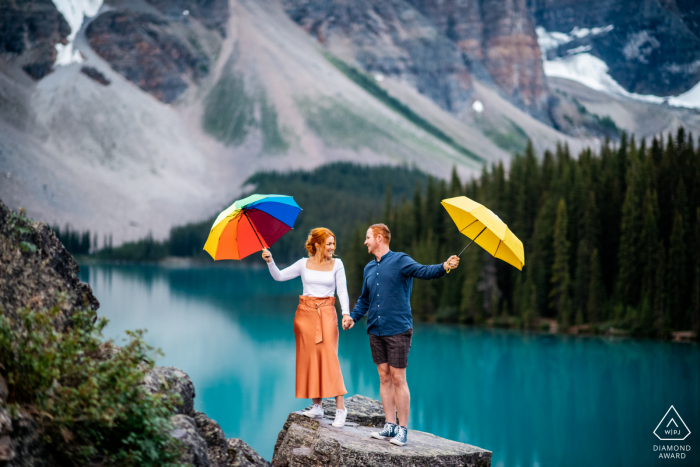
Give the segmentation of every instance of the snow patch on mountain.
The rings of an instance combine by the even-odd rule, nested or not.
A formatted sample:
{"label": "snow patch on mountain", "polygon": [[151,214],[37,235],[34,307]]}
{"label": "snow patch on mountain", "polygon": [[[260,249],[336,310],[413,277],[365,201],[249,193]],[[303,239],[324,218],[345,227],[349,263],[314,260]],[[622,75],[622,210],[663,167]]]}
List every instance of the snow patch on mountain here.
{"label": "snow patch on mountain", "polygon": [[[542,54],[544,72],[546,76],[565,78],[582,83],[592,89],[616,96],[622,96],[646,102],[658,104],[666,103],[673,106],[693,108],[700,108],[700,82],[685,93],[676,96],[666,97],[651,95],[644,95],[628,92],[610,76],[607,64],[599,58],[587,52],[591,50],[591,46],[582,46],[567,50],[565,57],[557,57],[547,60],[547,52],[571,41],[577,38],[606,33],[613,29],[612,24],[601,28],[581,29],[575,28],[568,34],[557,32],[549,32],[541,27],[536,28],[539,44]],[[648,36],[640,34],[625,52],[642,61],[647,53],[646,47],[654,47]]]}
{"label": "snow patch on mountain", "polygon": [[53,3],[66,20],[70,26],[71,32],[68,38],[68,45],[56,44],[57,54],[56,65],[67,65],[71,63],[83,61],[79,52],[73,48],[73,41],[84,21],[85,17],[92,17],[96,15],[103,3],[103,0],[53,0]]}

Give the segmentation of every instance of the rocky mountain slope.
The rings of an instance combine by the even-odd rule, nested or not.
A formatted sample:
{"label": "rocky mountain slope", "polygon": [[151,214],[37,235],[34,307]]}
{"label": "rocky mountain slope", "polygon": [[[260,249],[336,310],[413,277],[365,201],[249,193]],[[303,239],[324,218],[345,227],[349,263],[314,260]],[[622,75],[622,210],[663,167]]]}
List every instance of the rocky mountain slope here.
{"label": "rocky mountain slope", "polygon": [[534,26],[530,19],[525,1],[507,2],[492,0],[474,2],[403,0],[377,2],[363,1],[330,1],[284,0],[283,4],[289,16],[331,51],[345,58],[356,62],[365,70],[407,81],[420,92],[428,96],[442,108],[458,116],[472,104],[473,77],[495,84],[511,102],[547,123],[547,93]]}
{"label": "rocky mountain slope", "polygon": [[[603,60],[608,67],[610,76],[626,90],[633,93],[661,96],[677,95],[687,91],[700,81],[700,7],[697,2],[684,0],[572,0],[532,0],[528,6],[537,25],[550,32],[566,33],[577,32],[571,40],[550,51],[550,57],[565,57],[583,51]],[[585,29],[592,30],[596,28],[600,31],[593,34],[585,34]]]}
{"label": "rocky mountain slope", "polygon": [[[315,167],[330,161],[409,164],[438,176],[447,176],[454,165],[463,177],[480,172],[482,163],[506,161],[531,138],[539,152],[564,140],[574,152],[606,135],[615,137],[622,128],[647,136],[682,122],[691,129],[697,114],[667,106],[639,104],[657,115],[654,126],[618,110],[612,124],[604,118],[614,109],[632,107],[624,96],[615,96],[585,114],[569,92],[558,90],[545,75],[537,28],[568,29],[566,14],[544,14],[548,11],[570,11],[554,2],[548,6],[526,1],[426,2],[419,0],[354,1],[248,0],[107,0],[94,17],[87,18],[71,43],[82,62],[52,67],[55,45],[65,43],[70,32],[57,9],[44,0],[18,0],[0,6],[0,100],[0,198],[14,208],[22,205],[36,218],[103,235],[113,233],[115,244],[151,233],[157,238],[166,236],[171,226],[206,218],[235,198],[246,178],[257,171]],[[695,9],[680,6],[676,15],[692,26]],[[691,69],[692,63],[678,59],[667,66]],[[696,76],[688,71],[686,85]]]}

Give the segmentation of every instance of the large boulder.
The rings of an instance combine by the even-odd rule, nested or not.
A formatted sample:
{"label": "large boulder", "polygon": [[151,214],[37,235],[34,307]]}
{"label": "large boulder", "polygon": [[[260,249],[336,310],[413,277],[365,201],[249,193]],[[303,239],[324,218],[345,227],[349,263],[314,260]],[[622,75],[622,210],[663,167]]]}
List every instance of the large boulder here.
{"label": "large boulder", "polygon": [[36,222],[19,215],[0,202],[0,312],[12,318],[16,318],[18,309],[23,307],[48,308],[58,305],[63,313],[56,323],[57,330],[62,332],[69,324],[73,309],[89,307],[95,310],[100,306],[89,286],[78,279],[79,265],[45,223]]}
{"label": "large boulder", "polygon": [[237,438],[226,439],[227,444],[228,462],[227,467],[264,467],[271,466],[271,464],[263,459],[255,450],[242,440]]}
{"label": "large boulder", "polygon": [[186,464],[196,467],[210,467],[207,443],[198,432],[196,423],[191,417],[181,414],[172,416],[171,421],[173,428],[171,432],[172,436],[180,441],[183,446],[183,453],[180,461]]}
{"label": "large boulder", "polygon": [[[346,399],[345,404],[348,414],[345,426],[338,429],[332,426],[332,418],[311,419],[298,412],[291,413],[278,437],[274,452],[272,464],[276,467],[319,466],[365,466],[455,466],[486,467],[491,465],[491,452],[474,446],[449,440],[427,433],[409,429],[407,445],[400,447],[391,444],[387,441],[374,439],[369,435],[378,428],[366,425],[379,421],[378,427],[384,425],[384,416],[376,417],[377,413],[382,410],[380,402],[361,396],[354,396]],[[333,408],[324,406],[325,415]]]}
{"label": "large boulder", "polygon": [[181,403],[177,405],[176,410],[177,414],[183,414],[191,417],[195,417],[194,405],[195,389],[193,384],[188,375],[180,369],[173,367],[160,367],[156,366],[152,370],[148,372],[144,378],[144,385],[147,390],[153,394],[168,392],[169,393],[175,393],[180,396]]}

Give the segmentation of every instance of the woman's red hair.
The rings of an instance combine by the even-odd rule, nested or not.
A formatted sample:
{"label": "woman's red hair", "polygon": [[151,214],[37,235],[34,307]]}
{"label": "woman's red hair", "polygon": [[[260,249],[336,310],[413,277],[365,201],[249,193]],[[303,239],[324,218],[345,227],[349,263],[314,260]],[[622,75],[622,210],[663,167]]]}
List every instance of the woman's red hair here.
{"label": "woman's red hair", "polygon": [[309,258],[315,255],[317,250],[316,249],[315,244],[324,245],[328,237],[333,237],[336,241],[336,249],[337,247],[337,238],[333,232],[328,229],[323,227],[319,227],[311,230],[308,236],[307,241],[305,246],[309,253]]}

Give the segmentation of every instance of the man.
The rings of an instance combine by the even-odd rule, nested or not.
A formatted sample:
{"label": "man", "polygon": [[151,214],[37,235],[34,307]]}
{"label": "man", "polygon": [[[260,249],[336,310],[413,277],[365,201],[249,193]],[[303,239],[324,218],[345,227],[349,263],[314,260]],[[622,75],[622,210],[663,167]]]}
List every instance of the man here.
{"label": "man", "polygon": [[[365,244],[368,248],[368,252],[376,257],[365,266],[362,293],[350,315],[344,315],[342,323],[344,331],[352,328],[357,321],[367,314],[367,327],[373,360],[377,367],[380,379],[380,393],[386,420],[385,428],[379,432],[374,432],[370,435],[378,439],[390,439],[391,443],[401,446],[407,443],[407,428],[410,405],[410,394],[406,379],[406,369],[413,331],[410,299],[413,278],[426,279],[434,279],[444,276],[447,270],[457,268],[460,258],[452,255],[444,264],[428,265],[421,265],[404,253],[390,251],[391,232],[385,224],[374,224],[367,230]],[[398,415],[398,426],[396,418],[397,411]]]}

